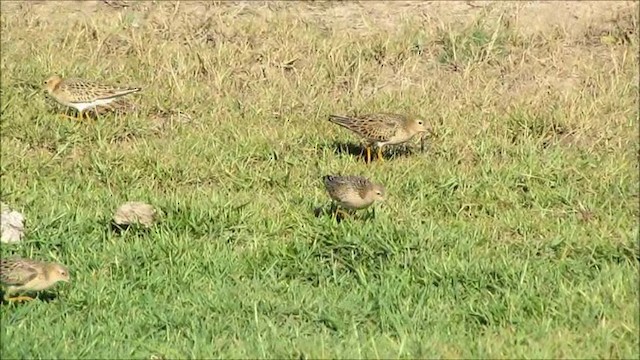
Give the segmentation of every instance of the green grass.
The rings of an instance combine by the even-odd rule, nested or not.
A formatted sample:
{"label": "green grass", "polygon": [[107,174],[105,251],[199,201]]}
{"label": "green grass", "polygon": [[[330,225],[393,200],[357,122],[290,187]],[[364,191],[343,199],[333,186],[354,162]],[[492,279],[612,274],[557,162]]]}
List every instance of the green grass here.
{"label": "green grass", "polygon": [[[1,199],[27,216],[27,236],[23,244],[1,246],[1,256],[16,255],[59,261],[70,267],[74,282],[53,288],[53,300],[0,305],[2,358],[541,358],[638,358],[638,194],[638,50],[637,15],[620,18],[614,29],[628,40],[604,43],[594,28],[576,36],[557,32],[522,34],[503,17],[448,24],[412,17],[394,26],[350,29],[321,11],[343,5],[265,4],[243,8],[222,4],[204,7],[206,16],[166,3],[141,3],[124,10],[105,9],[85,17],[45,16],[24,8],[7,11],[2,3]],[[427,151],[394,156],[389,148],[386,162],[367,165],[339,148],[358,139],[325,120],[328,114],[382,111],[414,113],[432,121],[437,132]],[[108,115],[91,122],[74,122],[56,117],[63,109],[39,92],[40,82],[51,73],[143,86],[145,91],[132,97],[140,109],[127,115]],[[319,179],[327,173],[362,174],[386,185],[389,200],[355,219],[337,223],[327,216],[314,217],[313,208],[330,204]],[[149,231],[112,232],[108,223],[116,207],[128,200],[147,201],[163,211],[161,221]],[[185,112],[185,120],[160,114],[161,109]]]}

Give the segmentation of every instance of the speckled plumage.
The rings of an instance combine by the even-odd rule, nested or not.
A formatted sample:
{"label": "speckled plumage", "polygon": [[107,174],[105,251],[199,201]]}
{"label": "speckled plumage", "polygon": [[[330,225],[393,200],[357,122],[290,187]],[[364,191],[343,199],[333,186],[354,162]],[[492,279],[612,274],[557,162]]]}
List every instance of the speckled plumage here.
{"label": "speckled plumage", "polygon": [[367,142],[367,161],[370,161],[370,149],[374,144],[378,150],[378,159],[382,161],[382,147],[386,145],[394,145],[403,143],[408,141],[416,135],[423,132],[431,132],[431,129],[424,120],[409,117],[405,115],[386,113],[376,113],[353,117],[333,115],[329,115],[329,121],[348,129],[360,136]]}
{"label": "speckled plumage", "polygon": [[[5,297],[12,293],[24,291],[40,291],[48,288],[60,281],[68,282],[70,278],[68,269],[62,265],[57,263],[51,263],[22,258],[10,258],[6,259],[0,259],[0,282],[8,288]],[[21,299],[31,299],[26,297],[21,297]]]}
{"label": "speckled plumage", "polygon": [[323,177],[323,181],[328,194],[339,206],[350,210],[354,210],[366,208],[370,206],[376,201],[384,200],[386,189],[381,185],[373,183],[367,178],[360,176],[347,176],[327,175]]}
{"label": "speckled plumage", "polygon": [[104,106],[123,96],[143,90],[138,87],[118,87],[75,78],[63,79],[57,75],[53,75],[44,81],[44,87],[48,94],[59,103],[63,105],[75,108],[81,116],[83,111],[87,109],[92,109],[100,106]]}

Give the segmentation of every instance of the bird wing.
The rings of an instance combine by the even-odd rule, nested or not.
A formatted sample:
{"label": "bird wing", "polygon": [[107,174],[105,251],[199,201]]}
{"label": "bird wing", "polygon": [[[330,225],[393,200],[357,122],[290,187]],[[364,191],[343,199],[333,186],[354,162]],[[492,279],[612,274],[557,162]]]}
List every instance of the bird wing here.
{"label": "bird wing", "polygon": [[67,92],[68,94],[72,95],[73,102],[80,103],[92,102],[98,100],[104,100],[118,97],[140,91],[141,88],[132,87],[130,88],[121,88],[80,79],[66,79],[61,86],[63,91]]}
{"label": "bird wing", "polygon": [[31,281],[38,275],[38,271],[32,262],[22,259],[0,259],[0,280],[3,284],[18,286],[23,285]]}
{"label": "bird wing", "polygon": [[386,113],[377,113],[373,114],[368,114],[354,119],[354,126],[361,135],[371,141],[380,141],[382,142],[387,141],[395,135],[402,124],[405,118],[401,115]]}
{"label": "bird wing", "polygon": [[367,178],[359,176],[352,176],[351,179],[351,185],[358,193],[361,198],[365,198],[366,195],[369,190],[371,183]]}
{"label": "bird wing", "polygon": [[331,194],[338,192],[348,191],[349,189],[354,190],[360,194],[365,193],[369,186],[370,182],[369,180],[363,177],[359,176],[344,176],[328,175],[323,178],[326,189]]}

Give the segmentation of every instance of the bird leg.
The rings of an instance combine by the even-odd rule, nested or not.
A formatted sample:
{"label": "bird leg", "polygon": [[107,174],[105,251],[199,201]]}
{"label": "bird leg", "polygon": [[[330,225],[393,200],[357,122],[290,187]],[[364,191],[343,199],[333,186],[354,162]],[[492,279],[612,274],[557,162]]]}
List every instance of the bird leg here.
{"label": "bird leg", "polygon": [[77,120],[79,118],[71,116],[70,116],[66,114],[59,114],[59,116],[73,120]]}
{"label": "bird leg", "polygon": [[342,214],[343,219],[344,218],[349,217],[349,214],[343,210],[338,208],[337,208],[335,212],[336,219],[338,215],[338,214]]}
{"label": "bird leg", "polygon": [[367,163],[370,163],[371,161],[371,148],[368,144],[366,148],[367,156]]}
{"label": "bird leg", "polygon": [[[100,117],[100,115],[98,107],[99,106],[95,106],[93,109],[96,116],[96,119],[99,119]],[[110,108],[113,110],[113,109],[111,106]]]}
{"label": "bird leg", "polygon": [[75,117],[71,116],[68,114],[69,110],[68,108],[65,108],[65,110],[64,114],[59,114],[59,116],[73,120],[77,120],[77,116]]}
{"label": "bird leg", "polygon": [[11,302],[24,301],[29,301],[33,300],[33,298],[26,296],[19,296],[15,297],[12,297],[6,298],[6,300]]}
{"label": "bird leg", "polygon": [[384,160],[382,154],[382,147],[380,146],[378,146],[377,152],[377,156],[379,161],[384,162]]}

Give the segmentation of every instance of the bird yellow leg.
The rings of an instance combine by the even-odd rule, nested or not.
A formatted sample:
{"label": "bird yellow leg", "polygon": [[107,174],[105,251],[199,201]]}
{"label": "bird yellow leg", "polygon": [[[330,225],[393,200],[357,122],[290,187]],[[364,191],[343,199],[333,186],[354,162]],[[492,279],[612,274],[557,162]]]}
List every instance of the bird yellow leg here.
{"label": "bird yellow leg", "polygon": [[343,219],[344,218],[349,217],[349,214],[343,210],[339,209],[336,209],[335,214],[337,218],[338,214],[342,214]]}
{"label": "bird yellow leg", "polygon": [[370,163],[371,161],[371,150],[370,146],[368,146],[366,147],[367,157],[367,163]]}
{"label": "bird yellow leg", "polygon": [[33,298],[26,296],[19,296],[15,297],[10,297],[5,300],[13,302],[22,301],[29,301],[33,300]]}
{"label": "bird yellow leg", "polygon": [[77,120],[77,117],[70,116],[66,114],[59,114],[60,117],[67,118],[73,120]]}
{"label": "bird yellow leg", "polygon": [[77,120],[77,116],[70,116],[68,113],[68,108],[66,108],[64,114],[59,114],[59,116],[73,120]]}
{"label": "bird yellow leg", "polygon": [[380,145],[377,149],[377,156],[379,161],[384,162],[384,160],[382,154],[382,148]]}

